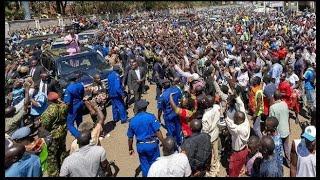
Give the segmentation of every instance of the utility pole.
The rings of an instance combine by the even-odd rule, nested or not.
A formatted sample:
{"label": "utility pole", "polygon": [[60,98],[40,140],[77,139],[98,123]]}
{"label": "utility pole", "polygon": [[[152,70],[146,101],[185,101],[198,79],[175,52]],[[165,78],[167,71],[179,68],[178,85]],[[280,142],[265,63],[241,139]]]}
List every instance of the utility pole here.
{"label": "utility pole", "polygon": [[24,14],[24,19],[27,20],[31,19],[31,14],[29,5],[29,1],[22,1],[22,3]]}

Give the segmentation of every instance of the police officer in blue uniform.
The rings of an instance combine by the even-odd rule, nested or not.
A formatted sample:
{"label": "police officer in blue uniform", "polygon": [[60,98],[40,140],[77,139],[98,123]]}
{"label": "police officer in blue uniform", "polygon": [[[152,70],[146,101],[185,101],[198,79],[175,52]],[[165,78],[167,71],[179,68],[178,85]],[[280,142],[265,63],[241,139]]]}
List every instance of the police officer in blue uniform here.
{"label": "police officer in blue uniform", "polygon": [[142,99],[135,102],[135,116],[130,120],[129,127],[127,132],[129,149],[129,154],[132,155],[134,154],[133,145],[132,147],[133,141],[133,137],[136,136],[136,144],[138,155],[139,155],[140,165],[143,177],[147,176],[149,169],[152,164],[160,155],[159,144],[159,140],[163,143],[163,138],[162,134],[160,130],[160,126],[161,126],[159,122],[153,114],[146,112],[147,107],[149,103],[146,100]]}
{"label": "police officer in blue uniform", "polygon": [[175,103],[179,104],[180,100],[182,97],[182,93],[178,85],[174,85],[170,87],[170,81],[166,79],[165,79],[160,82],[163,86],[164,90],[162,94],[160,96],[157,103],[158,103],[157,107],[158,109],[158,119],[160,120],[163,111],[163,118],[165,123],[165,127],[167,131],[167,136],[171,136],[175,138],[177,142],[178,145],[180,146],[182,142],[182,135],[181,126],[180,122],[179,117],[170,106],[170,94],[172,93],[174,94],[173,98]]}
{"label": "police officer in blue uniform", "polygon": [[119,74],[120,72],[120,67],[116,65],[113,67],[113,71],[108,75],[108,95],[111,101],[112,107],[113,118],[114,122],[119,122],[117,121],[121,120],[121,123],[125,123],[127,120],[127,116],[124,101],[123,99],[125,98],[124,88]]}
{"label": "police officer in blue uniform", "polygon": [[64,97],[64,101],[68,106],[67,124],[67,128],[74,137],[77,138],[80,136],[80,132],[74,126],[74,122],[76,121],[78,127],[82,121],[82,115],[84,105],[83,101],[84,93],[84,87],[82,83],[77,81],[79,78],[79,74],[74,74],[70,79],[71,82],[67,87],[65,91]]}

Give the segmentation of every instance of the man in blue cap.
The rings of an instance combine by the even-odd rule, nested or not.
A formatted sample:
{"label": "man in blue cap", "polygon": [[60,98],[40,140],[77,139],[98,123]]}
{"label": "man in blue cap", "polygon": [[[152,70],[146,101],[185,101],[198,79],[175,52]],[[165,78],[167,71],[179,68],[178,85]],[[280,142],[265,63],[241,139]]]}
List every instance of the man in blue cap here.
{"label": "man in blue cap", "polygon": [[113,71],[108,75],[108,94],[111,101],[112,107],[113,119],[116,123],[117,122],[121,119],[121,123],[125,123],[127,119],[127,116],[124,101],[125,96],[124,89],[120,76],[120,67],[116,65],[113,67]]}
{"label": "man in blue cap", "polygon": [[67,87],[65,91],[64,97],[64,101],[68,106],[67,124],[67,128],[74,137],[77,138],[80,136],[80,132],[74,127],[74,122],[76,121],[78,127],[82,121],[82,116],[83,108],[84,102],[83,104],[84,91],[84,87],[82,83],[77,81],[79,78],[79,74],[74,74],[70,79],[71,82]]}
{"label": "man in blue cap", "polygon": [[[45,141],[41,138],[35,138],[36,135],[38,135],[38,131],[32,133],[31,129],[30,128],[26,126],[18,129],[12,134],[11,139],[16,143],[22,144],[23,145],[27,148],[26,151],[30,153],[36,154],[41,152]],[[38,142],[40,146],[39,148],[37,145],[35,146]],[[39,143],[40,141],[43,143]]]}
{"label": "man in blue cap", "polygon": [[175,138],[178,145],[180,146],[182,142],[182,134],[180,122],[179,117],[170,106],[170,93],[174,94],[173,99],[175,104],[179,104],[182,94],[180,88],[176,85],[170,87],[170,81],[167,79],[165,79],[160,82],[163,86],[164,91],[163,92],[158,99],[158,106],[157,104],[158,112],[158,118],[161,123],[161,116],[163,111],[163,118],[165,123],[165,127],[167,131],[167,136],[171,136]]}
{"label": "man in blue cap", "polygon": [[162,134],[160,130],[160,123],[153,114],[146,112],[147,107],[149,103],[146,100],[142,99],[135,102],[135,111],[136,109],[135,116],[131,119],[127,133],[129,149],[129,154],[132,155],[134,154],[133,145],[133,137],[135,136],[137,141],[136,148],[137,146],[137,151],[139,155],[140,164],[143,177],[147,176],[149,169],[153,162],[155,162],[158,157],[160,157],[159,140],[163,143],[163,138]]}

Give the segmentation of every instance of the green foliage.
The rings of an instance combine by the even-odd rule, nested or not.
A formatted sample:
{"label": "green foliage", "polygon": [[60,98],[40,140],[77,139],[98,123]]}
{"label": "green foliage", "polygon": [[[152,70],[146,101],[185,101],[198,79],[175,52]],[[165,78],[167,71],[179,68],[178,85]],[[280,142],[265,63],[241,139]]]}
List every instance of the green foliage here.
{"label": "green foliage", "polygon": [[[112,14],[122,13],[127,14],[134,11],[139,10],[162,10],[170,8],[171,9],[192,8],[209,6],[216,5],[220,4],[220,1],[71,1],[70,0],[68,11],[64,12],[66,16],[71,15],[80,15],[99,14],[103,14],[109,12]],[[57,12],[62,11],[62,4],[58,5],[58,3],[54,1],[46,2],[48,1],[33,1],[30,7],[35,16],[42,14],[48,14],[49,17],[55,17]],[[14,2],[5,1],[5,17],[8,19],[15,19],[19,18],[23,19],[23,12],[20,7],[20,9],[16,10]],[[50,7],[56,10],[54,12],[49,12]],[[63,4],[66,1],[62,1]]]}

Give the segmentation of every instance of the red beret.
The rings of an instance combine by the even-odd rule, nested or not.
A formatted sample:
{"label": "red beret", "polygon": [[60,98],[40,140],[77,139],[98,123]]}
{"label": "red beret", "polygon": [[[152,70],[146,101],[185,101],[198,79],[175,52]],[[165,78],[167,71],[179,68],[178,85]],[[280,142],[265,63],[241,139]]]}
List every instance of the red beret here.
{"label": "red beret", "polygon": [[51,101],[57,100],[59,98],[59,94],[55,92],[49,92],[48,96],[48,100]]}

